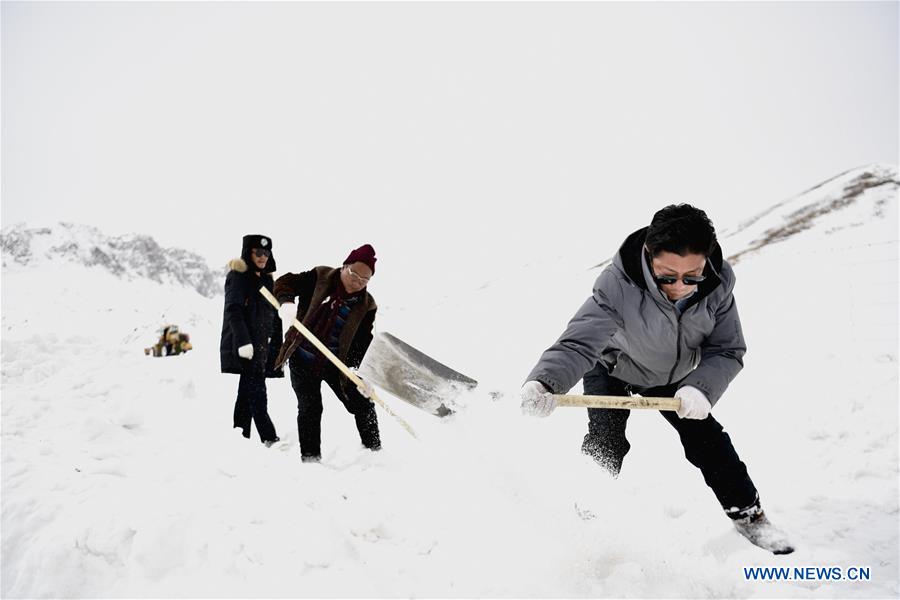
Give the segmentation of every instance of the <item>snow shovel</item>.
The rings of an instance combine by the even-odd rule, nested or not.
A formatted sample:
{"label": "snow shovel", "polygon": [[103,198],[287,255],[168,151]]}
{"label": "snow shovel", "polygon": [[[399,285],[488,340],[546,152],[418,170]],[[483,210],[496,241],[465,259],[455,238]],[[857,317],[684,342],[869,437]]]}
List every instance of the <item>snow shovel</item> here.
{"label": "snow shovel", "polygon": [[554,395],[558,406],[575,407],[625,409],[643,409],[676,411],[680,408],[681,402],[679,398],[631,396],[623,397],[617,396],[569,395]]}
{"label": "snow shovel", "polygon": [[359,369],[361,375],[392,394],[425,411],[440,417],[446,416],[452,413],[453,399],[461,393],[475,388],[478,382],[448,367],[387,332],[376,332]]}
{"label": "snow shovel", "polygon": [[[364,384],[362,380],[339,359],[306,328],[298,319],[294,318],[292,325],[305,337],[349,379],[358,387],[366,389],[371,400],[381,406],[386,412],[400,423],[414,438],[418,439],[414,431],[406,421],[392,411],[389,406],[382,401],[371,387]],[[277,311],[281,307],[272,293],[265,287],[261,287],[259,291]]]}

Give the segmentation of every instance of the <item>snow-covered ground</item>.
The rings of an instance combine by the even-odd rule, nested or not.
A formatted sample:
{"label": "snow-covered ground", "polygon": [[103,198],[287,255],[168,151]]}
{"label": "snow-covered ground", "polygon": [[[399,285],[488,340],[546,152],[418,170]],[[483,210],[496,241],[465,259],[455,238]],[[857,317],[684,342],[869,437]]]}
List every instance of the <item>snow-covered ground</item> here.
{"label": "snow-covered ground", "polygon": [[[628,432],[633,446],[620,479],[613,481],[578,452],[587,421],[581,409],[561,409],[546,420],[520,416],[516,391],[542,350],[553,341],[589,292],[597,271],[588,268],[607,256],[570,257],[505,268],[495,277],[422,306],[383,302],[378,324],[482,383],[456,415],[440,420],[387,396],[391,406],[417,429],[419,442],[380,412],[384,451],[375,455],[361,449],[352,419],[326,391],[322,464],[300,464],[293,393],[287,380],[269,380],[270,412],[283,442],[269,449],[230,428],[237,378],[217,372],[221,300],[146,280],[124,281],[101,269],[63,263],[4,267],[2,282],[2,597],[345,596],[456,597],[898,597],[898,203],[895,183],[867,189],[853,202],[815,213],[812,227],[739,256],[736,294],[749,347],[744,370],[714,410],[747,464],[771,519],[794,536],[798,552],[778,558],[750,545],[736,533],[696,471],[685,461],[676,435],[657,413],[632,414]],[[734,255],[811,203],[837,199],[855,175],[850,173],[723,234],[725,254]],[[743,566],[869,566],[871,581],[746,581]],[[155,359],[142,355],[157,327],[170,320],[190,333],[196,349],[184,356]],[[617,244],[629,231],[605,232]]]}

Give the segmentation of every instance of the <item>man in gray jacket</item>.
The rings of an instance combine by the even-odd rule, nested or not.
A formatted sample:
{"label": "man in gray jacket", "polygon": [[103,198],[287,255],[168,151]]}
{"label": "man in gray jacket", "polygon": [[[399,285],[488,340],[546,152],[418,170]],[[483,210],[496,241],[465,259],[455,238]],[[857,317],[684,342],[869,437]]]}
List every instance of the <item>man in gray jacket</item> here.
{"label": "man in gray jacket", "polygon": [[[547,417],[556,407],[555,394],[565,393],[583,376],[585,394],[625,396],[635,392],[645,396],[673,396],[682,400],[678,412],[659,411],[678,433],[688,460],[697,467],[736,527],[750,541],[779,555],[794,551],[784,534],[771,524],[763,512],[756,489],[722,426],[709,413],[741,368],[746,349],[734,296],[735,275],[719,248],[712,223],[702,210],[686,204],[667,206],[655,214],[649,227],[634,232],[626,239],[610,265],[598,277],[592,294],[571,320],[561,337],[543,354],[522,389],[522,410],[528,414]],[[588,408],[589,425],[581,450],[617,476],[630,446],[624,434],[629,410]]]}

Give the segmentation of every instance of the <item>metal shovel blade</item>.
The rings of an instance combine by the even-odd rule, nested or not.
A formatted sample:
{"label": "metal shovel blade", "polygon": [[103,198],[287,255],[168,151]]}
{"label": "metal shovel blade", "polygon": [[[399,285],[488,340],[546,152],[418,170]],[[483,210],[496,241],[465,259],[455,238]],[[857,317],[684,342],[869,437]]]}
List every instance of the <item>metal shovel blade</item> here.
{"label": "metal shovel blade", "polygon": [[425,411],[442,417],[452,413],[453,401],[463,391],[474,389],[477,385],[476,381],[457,372],[432,358],[389,333],[383,332],[376,332],[359,369],[359,374],[366,380],[419,408]]}

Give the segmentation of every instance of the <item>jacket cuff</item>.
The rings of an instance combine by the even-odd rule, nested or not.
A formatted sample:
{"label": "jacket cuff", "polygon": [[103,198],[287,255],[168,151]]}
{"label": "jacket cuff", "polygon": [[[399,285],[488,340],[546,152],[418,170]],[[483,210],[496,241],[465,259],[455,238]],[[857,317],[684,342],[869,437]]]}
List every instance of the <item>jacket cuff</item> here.
{"label": "jacket cuff", "polygon": [[565,393],[567,391],[558,379],[546,373],[539,373],[537,374],[533,374],[529,376],[528,381],[538,381],[551,392],[557,394]]}
{"label": "jacket cuff", "polygon": [[719,399],[720,395],[715,393],[706,382],[699,380],[693,380],[689,377],[688,377],[681,381],[680,387],[688,386],[693,387],[701,391],[706,397],[712,408],[716,404]]}

